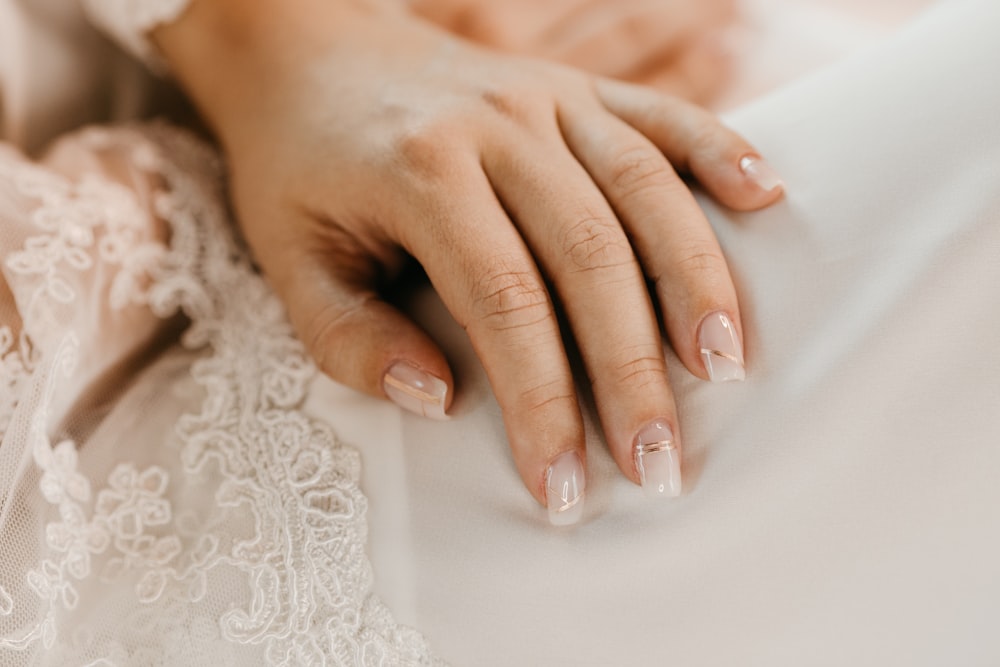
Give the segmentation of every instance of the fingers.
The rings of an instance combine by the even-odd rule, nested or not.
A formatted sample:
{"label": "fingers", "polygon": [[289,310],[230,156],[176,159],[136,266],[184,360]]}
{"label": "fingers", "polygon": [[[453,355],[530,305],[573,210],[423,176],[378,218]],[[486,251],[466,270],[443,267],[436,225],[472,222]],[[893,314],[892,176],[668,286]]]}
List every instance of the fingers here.
{"label": "fingers", "polygon": [[[641,271],[623,229],[585,170],[562,145],[531,151],[507,151],[502,159],[485,159],[484,167],[495,190],[548,277],[553,282],[583,358],[609,449],[625,476],[658,495],[673,496],[680,492],[680,469],[675,406],[667,380],[665,361],[658,328]],[[500,146],[490,157],[505,153]]]}
{"label": "fingers", "polygon": [[[735,290],[723,255],[710,225],[688,189],[660,152],[635,130],[607,113],[563,110],[560,119],[567,142],[613,206],[629,234],[647,275],[653,282],[661,305],[667,333],[679,358],[696,376],[716,381],[744,378],[739,311]],[[720,326],[732,340],[719,340]]]}
{"label": "fingers", "polygon": [[[422,263],[445,304],[469,335],[501,407],[515,463],[528,489],[549,511],[552,523],[572,523],[580,518],[586,483],[583,421],[545,272],[566,312],[589,376],[611,453],[626,476],[659,496],[680,493],[679,429],[656,319],[646,288],[643,268],[655,281],[667,331],[683,362],[698,376],[717,380],[743,377],[739,311],[732,282],[712,230],[668,160],[688,169],[723,201],[736,208],[754,208],[780,197],[780,187],[760,187],[762,171],[751,146],[693,107],[629,85],[600,81],[596,88],[607,111],[591,99],[575,110],[559,106],[557,115],[537,114],[539,103],[518,116],[506,115],[478,137],[475,151],[433,144],[431,175],[403,164],[386,176],[394,182],[386,189],[407,194],[377,202],[383,244],[394,239]],[[444,417],[454,382],[443,355],[426,334],[400,312],[379,299],[374,287],[375,267],[386,262],[347,233],[333,239],[328,229],[319,250],[312,238],[255,240],[264,266],[287,303],[293,323],[326,374],[373,395],[383,395],[422,415]],[[337,227],[334,222],[296,221],[294,229]]]}
{"label": "fingers", "polygon": [[[269,274],[287,306],[292,324],[322,371],[336,381],[371,395],[388,398],[409,411],[435,419],[444,419],[453,396],[453,378],[443,354],[426,333],[405,315],[379,297],[373,288],[372,262],[354,242],[345,236],[321,252],[306,250],[318,246],[315,238],[303,243],[284,244],[294,255],[276,256],[266,254]],[[305,223],[300,228],[310,229],[316,225]]]}
{"label": "fingers", "polygon": [[502,412],[514,460],[527,488],[549,511],[550,521],[557,526],[577,522],[582,515],[585,486],[584,428],[573,379],[549,292],[527,247],[494,195],[477,162],[471,162],[455,172],[465,174],[462,181],[449,187],[447,199],[429,201],[423,210],[426,224],[400,235],[404,246],[422,263],[444,303],[467,332],[477,355],[483,364]]}
{"label": "fingers", "polygon": [[607,109],[647,137],[661,150],[672,165],[679,170],[689,172],[718,200],[735,210],[755,210],[771,204],[779,199],[783,191],[781,179],[750,144],[736,133],[722,125],[713,114],[682,100],[662,95],[652,90],[635,85],[607,80],[597,80],[596,87],[599,97]]}

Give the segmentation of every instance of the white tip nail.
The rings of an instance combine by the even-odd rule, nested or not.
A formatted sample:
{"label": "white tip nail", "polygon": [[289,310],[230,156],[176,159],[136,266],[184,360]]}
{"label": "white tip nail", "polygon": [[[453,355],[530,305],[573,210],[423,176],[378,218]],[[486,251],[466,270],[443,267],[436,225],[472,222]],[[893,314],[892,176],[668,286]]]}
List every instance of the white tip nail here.
{"label": "white tip nail", "polygon": [[672,431],[665,420],[658,420],[644,427],[635,438],[635,457],[644,493],[650,498],[668,498],[680,496],[682,489],[680,458],[680,452],[674,439]]}
{"label": "white tip nail", "polygon": [[395,403],[401,407],[416,414],[439,420],[447,419],[445,409],[448,387],[444,381],[437,377],[421,370],[409,362],[399,361],[390,367],[383,379],[383,388],[387,396]]}
{"label": "white tip nail", "polygon": [[557,526],[563,526],[575,524],[582,518],[586,483],[582,461],[577,453],[570,451],[562,454],[553,459],[546,472],[546,500],[550,524]]}
{"label": "white tip nail", "polygon": [[712,382],[741,381],[746,377],[742,345],[739,335],[730,319],[725,313],[717,312],[707,316],[700,325],[699,336],[700,353],[706,370]]}
{"label": "white tip nail", "polygon": [[759,157],[751,156],[743,156],[739,162],[739,167],[746,177],[758,186],[762,190],[769,192],[783,186],[783,181],[774,169],[765,161]]}

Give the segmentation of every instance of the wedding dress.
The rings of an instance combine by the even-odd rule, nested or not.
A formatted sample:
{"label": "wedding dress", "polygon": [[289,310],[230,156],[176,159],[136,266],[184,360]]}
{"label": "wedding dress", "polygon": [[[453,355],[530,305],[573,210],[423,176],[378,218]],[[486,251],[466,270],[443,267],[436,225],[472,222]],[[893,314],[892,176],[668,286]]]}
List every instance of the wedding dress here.
{"label": "wedding dress", "polygon": [[[365,498],[358,488],[359,454],[339,442],[328,425],[307,416],[300,409],[316,371],[285,319],[284,311],[235,238],[225,208],[218,157],[198,140],[163,123],[83,130],[61,139],[36,165],[9,145],[0,150],[0,251],[5,279],[0,332],[0,546],[0,663],[57,665],[252,664],[437,665],[419,634],[397,624],[371,590],[373,576],[366,551]],[[140,36],[156,22],[172,18],[187,2],[90,2],[92,12],[140,56],[151,53]]]}
{"label": "wedding dress", "polygon": [[[228,227],[215,157],[194,139],[167,127],[141,126],[117,130],[89,129],[63,140],[39,167],[8,151],[0,155],[4,269],[13,299],[0,341],[4,372],[0,458],[4,566],[0,568],[0,647],[7,649],[0,660],[44,664],[434,664],[418,635],[397,626],[371,591],[372,572],[365,555],[365,497],[358,491],[358,453],[341,445],[327,425],[303,415],[300,408],[315,370],[293,335],[278,301],[252,267]],[[181,345],[168,345],[163,337],[184,328]]]}
{"label": "wedding dress", "polygon": [[[964,0],[943,5],[884,46],[739,111],[730,118],[788,178],[788,199],[771,211],[739,216],[704,201],[736,274],[747,319],[750,374],[745,385],[721,388],[697,382],[672,364],[684,421],[688,493],[672,504],[654,507],[616,473],[592,428],[588,519],[574,532],[552,531],[521,487],[505,449],[498,410],[466,341],[430,294],[413,306],[450,353],[460,385],[454,420],[441,425],[403,417],[390,405],[359,396],[317,375],[265,281],[255,273],[226,213],[218,157],[196,138],[162,123],[86,129],[66,136],[35,162],[10,145],[0,150],[0,431],[0,665],[434,665],[446,660],[469,665],[838,664],[991,664],[1000,658],[994,630],[1000,615],[1000,447],[1000,357],[995,353],[1000,272],[1000,137],[994,128],[1000,93],[992,78],[1000,11],[990,0]],[[89,12],[138,55],[153,57],[141,36],[153,23],[175,17],[185,3],[94,2]]]}

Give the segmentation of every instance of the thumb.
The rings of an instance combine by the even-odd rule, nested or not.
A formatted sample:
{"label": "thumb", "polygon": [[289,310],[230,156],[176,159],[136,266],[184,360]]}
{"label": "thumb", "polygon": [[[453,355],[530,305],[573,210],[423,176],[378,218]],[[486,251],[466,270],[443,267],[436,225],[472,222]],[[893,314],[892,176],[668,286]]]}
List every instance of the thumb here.
{"label": "thumb", "polygon": [[358,260],[338,262],[335,254],[311,255],[307,253],[295,263],[284,263],[278,289],[287,307],[293,326],[322,371],[336,381],[370,395],[390,399],[401,407],[425,417],[444,420],[453,395],[453,378],[442,352],[424,330],[396,308],[380,298],[371,283],[371,272],[358,270]]}

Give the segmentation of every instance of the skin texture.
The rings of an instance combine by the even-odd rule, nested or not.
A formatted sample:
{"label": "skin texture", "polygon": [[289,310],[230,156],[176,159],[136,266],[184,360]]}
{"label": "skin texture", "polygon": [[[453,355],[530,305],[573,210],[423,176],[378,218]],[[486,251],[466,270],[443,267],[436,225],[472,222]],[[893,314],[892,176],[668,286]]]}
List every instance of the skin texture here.
{"label": "skin texture", "polygon": [[420,262],[451,314],[465,328],[485,368],[503,413],[514,460],[528,490],[544,505],[546,468],[557,455],[584,449],[583,423],[556,311],[562,309],[587,371],[607,441],[624,475],[639,484],[632,443],[642,426],[662,417],[680,434],[657,322],[646,281],[652,280],[672,345],[691,372],[707,379],[696,342],[698,325],[709,312],[726,311],[739,331],[739,307],[726,263],[707,221],[675,169],[692,173],[715,197],[735,209],[758,209],[780,197],[780,191],[764,191],[743,175],[737,164],[755,150],[702,109],[644,88],[599,78],[562,64],[480,48],[389,4],[320,0],[198,0],[178,22],[157,30],[157,42],[224,148],[231,171],[231,197],[240,223],[257,260],[286,304],[293,324],[321,367],[332,378],[371,395],[384,396],[382,377],[392,364],[402,359],[454,386],[447,362],[433,340],[382,296],[411,256]]}

